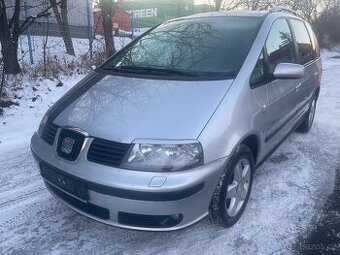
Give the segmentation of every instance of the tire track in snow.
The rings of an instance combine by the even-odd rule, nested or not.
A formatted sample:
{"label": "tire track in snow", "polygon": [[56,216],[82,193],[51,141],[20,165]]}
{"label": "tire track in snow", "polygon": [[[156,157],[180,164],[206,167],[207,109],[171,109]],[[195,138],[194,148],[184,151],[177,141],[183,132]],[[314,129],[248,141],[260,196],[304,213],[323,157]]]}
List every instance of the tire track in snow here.
{"label": "tire track in snow", "polygon": [[22,194],[13,198],[11,198],[11,200],[6,201],[2,203],[0,203],[0,215],[2,210],[7,209],[5,208],[11,205],[11,204],[20,202],[22,200],[26,200],[36,196],[38,196],[44,193],[46,193],[46,188],[42,188]]}
{"label": "tire track in snow", "polygon": [[35,202],[47,197],[46,188],[44,187],[39,175],[38,169],[35,168],[35,164],[29,150],[25,148],[5,154],[0,160],[1,169],[0,174],[0,225],[1,229],[5,228],[18,220],[25,217],[29,211],[35,211],[36,204]]}

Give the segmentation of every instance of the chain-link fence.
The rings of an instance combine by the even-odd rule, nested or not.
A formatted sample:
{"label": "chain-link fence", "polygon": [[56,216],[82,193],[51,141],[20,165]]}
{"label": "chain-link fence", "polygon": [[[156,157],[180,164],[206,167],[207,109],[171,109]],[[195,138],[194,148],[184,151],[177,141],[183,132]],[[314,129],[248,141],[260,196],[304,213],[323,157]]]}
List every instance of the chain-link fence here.
{"label": "chain-link fence", "polygon": [[[90,0],[67,0],[67,10],[68,24],[58,24],[58,20],[55,15],[55,10],[50,9],[50,15],[46,17],[41,18],[30,27],[19,41],[20,45],[19,57],[23,60],[29,58],[29,63],[34,64],[41,56],[40,49],[48,44],[47,48],[52,51],[54,46],[62,45],[62,34],[63,26],[67,26],[72,40],[81,40],[82,49],[77,53],[83,54],[88,51],[91,55],[100,49],[97,48],[103,44],[98,42],[103,34],[103,18],[100,9]],[[127,0],[114,2],[113,25],[114,32],[117,37],[133,37],[143,32],[149,28],[159,24],[169,19],[204,12],[212,11],[214,7],[207,4],[195,4],[194,0]],[[21,16],[21,20],[25,20],[28,16],[33,16],[50,6],[51,0],[26,0],[22,7]],[[53,43],[40,42],[48,40]],[[8,14],[11,15],[10,9]],[[85,49],[87,43],[87,51]]]}
{"label": "chain-link fence", "polygon": [[[19,27],[29,20],[34,18],[34,21],[25,32],[19,34],[17,59],[21,70],[33,78],[46,78],[57,79],[60,74],[71,74],[76,70],[80,71],[103,62],[107,56],[105,52],[105,47],[103,21],[103,16],[98,4],[101,0],[25,0],[21,1],[5,0],[4,4],[8,22],[6,26],[14,28],[11,22],[14,18],[17,6],[20,11],[19,21]],[[134,38],[150,28],[170,19],[214,10],[213,5],[202,4],[207,1],[184,0],[112,0],[113,7],[113,28],[115,49],[119,50]],[[5,61],[1,50],[4,45],[0,44],[0,81],[1,87],[0,91],[4,91]],[[70,52],[68,48],[71,44],[74,54],[65,54]],[[49,15],[39,15],[47,10]],[[66,10],[63,14],[63,6],[59,3],[63,3]],[[53,7],[53,3],[58,5]]]}

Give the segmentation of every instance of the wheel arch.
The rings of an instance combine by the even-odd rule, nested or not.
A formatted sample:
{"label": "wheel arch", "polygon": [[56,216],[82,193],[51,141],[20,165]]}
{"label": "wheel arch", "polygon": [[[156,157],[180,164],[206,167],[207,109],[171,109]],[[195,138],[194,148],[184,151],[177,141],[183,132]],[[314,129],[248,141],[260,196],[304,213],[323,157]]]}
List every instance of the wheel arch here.
{"label": "wheel arch", "polygon": [[259,153],[260,146],[259,142],[259,138],[255,134],[251,134],[244,138],[240,144],[246,145],[251,151],[254,159],[254,164],[256,164]]}
{"label": "wheel arch", "polygon": [[318,100],[320,92],[320,87],[318,87],[315,92],[316,101],[317,100]]}

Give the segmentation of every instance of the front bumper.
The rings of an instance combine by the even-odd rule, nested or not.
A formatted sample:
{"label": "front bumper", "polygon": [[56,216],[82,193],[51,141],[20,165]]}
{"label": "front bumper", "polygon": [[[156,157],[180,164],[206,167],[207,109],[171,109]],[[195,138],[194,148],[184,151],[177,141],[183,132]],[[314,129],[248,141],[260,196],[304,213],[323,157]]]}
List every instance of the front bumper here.
{"label": "front bumper", "polygon": [[[218,160],[212,163],[186,171],[167,173],[162,173],[134,171],[105,166],[87,161],[86,156],[89,144],[85,144],[83,151],[76,163],[71,163],[56,157],[54,146],[49,145],[34,134],[31,141],[31,148],[34,156],[40,165],[40,169],[45,168],[87,185],[87,196],[86,200],[73,195],[61,188],[54,182],[44,178],[45,183],[50,192],[58,199],[71,208],[80,213],[103,223],[120,227],[139,230],[162,231],[176,230],[190,225],[198,221],[207,215],[211,198],[224,168],[225,159]],[[158,226],[156,222],[169,222]]]}

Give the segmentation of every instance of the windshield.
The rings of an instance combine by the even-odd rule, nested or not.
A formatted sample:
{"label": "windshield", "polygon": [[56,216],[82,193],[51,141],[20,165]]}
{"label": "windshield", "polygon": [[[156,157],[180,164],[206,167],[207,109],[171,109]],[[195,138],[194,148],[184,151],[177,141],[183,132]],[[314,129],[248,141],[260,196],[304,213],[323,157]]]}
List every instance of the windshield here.
{"label": "windshield", "polygon": [[107,70],[119,71],[137,73],[177,75],[206,76],[206,75],[213,76],[234,77],[237,73],[251,43],[261,19],[252,17],[214,17],[212,18],[190,19],[169,22],[165,23],[138,39],[106,62],[101,68]]}

